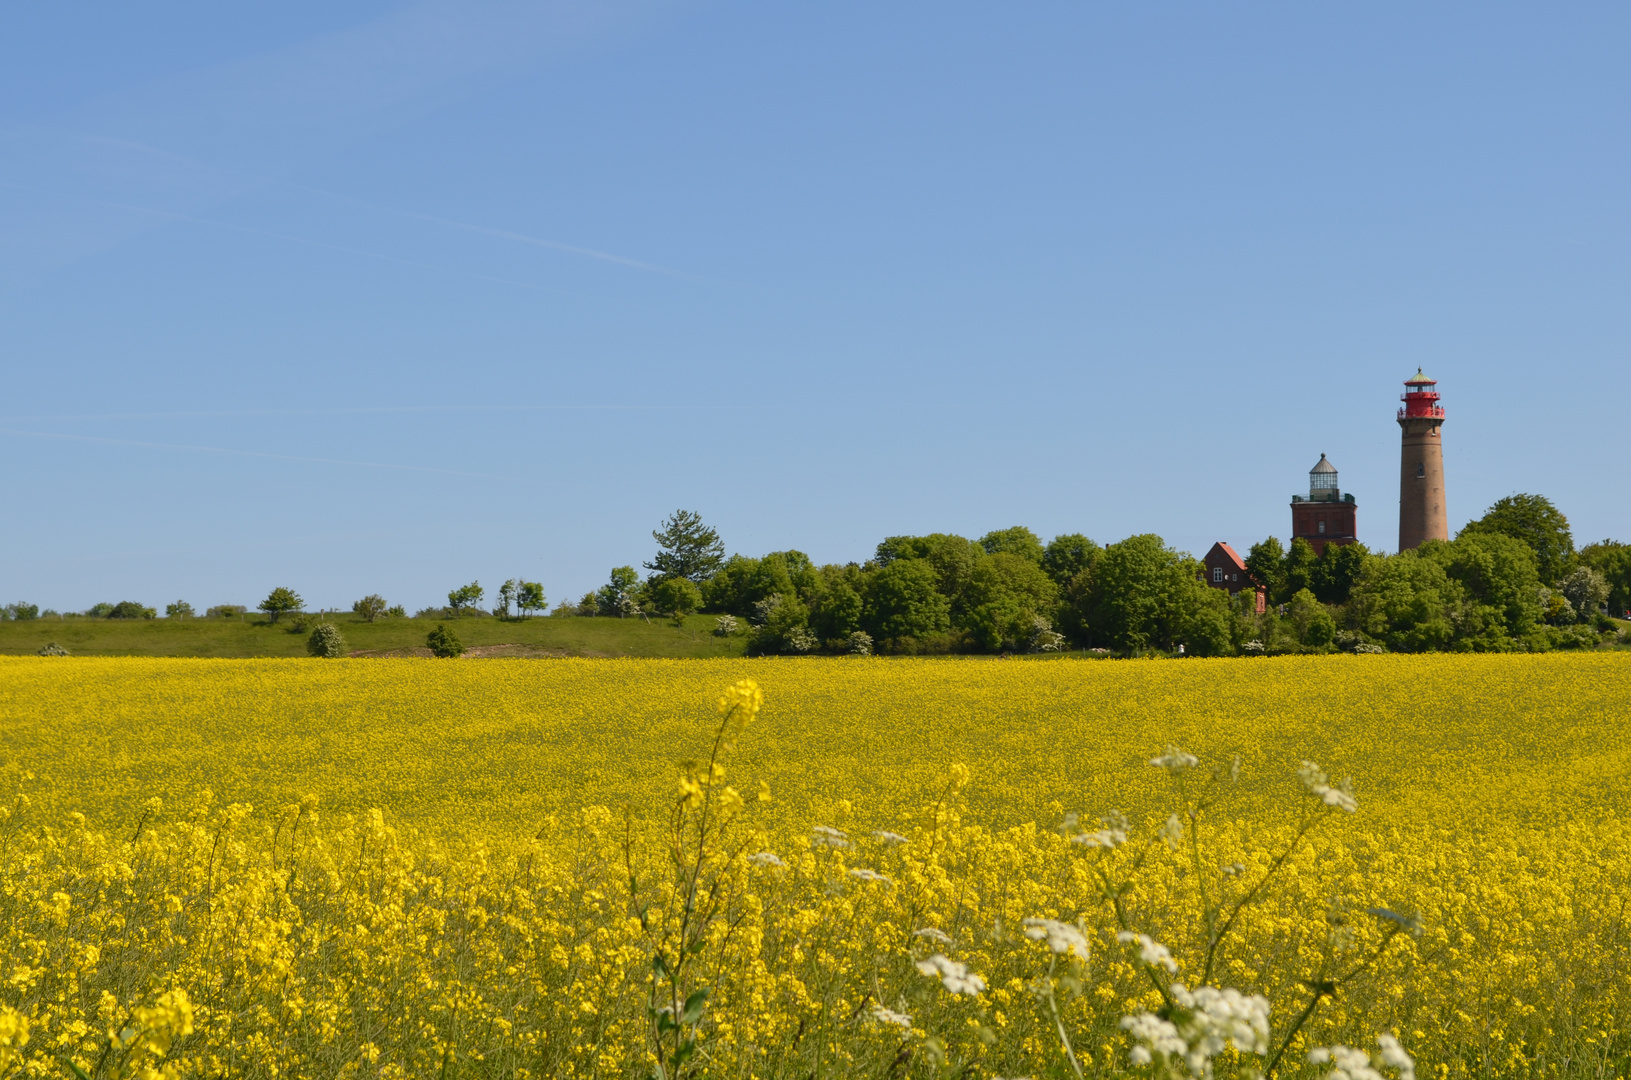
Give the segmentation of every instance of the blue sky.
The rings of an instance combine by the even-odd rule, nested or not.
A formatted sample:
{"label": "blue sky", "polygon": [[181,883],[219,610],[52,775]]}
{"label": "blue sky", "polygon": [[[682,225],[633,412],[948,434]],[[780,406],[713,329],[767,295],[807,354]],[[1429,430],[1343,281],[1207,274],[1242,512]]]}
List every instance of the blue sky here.
{"label": "blue sky", "polygon": [[1397,534],[1397,393],[1419,365],[1441,381],[1451,525],[1518,490],[1550,495],[1585,540],[1631,536],[1621,465],[1627,425],[1631,214],[1631,10],[1621,5],[550,4],[476,3],[97,4],[0,2],[0,483],[6,508],[0,597],[77,610],[101,600],[251,604],[280,583],[327,607],[376,591],[416,609],[470,579],[537,578],[558,601],[651,554],[650,530],[675,507],[695,508],[744,554],[798,547],[819,561],[863,560],[884,535],[1028,525],[1044,536],[1079,530],[1104,543],[1149,530],[1192,552],[1289,532],[1289,499],[1323,451],[1358,498],[1360,539],[1391,550]]}

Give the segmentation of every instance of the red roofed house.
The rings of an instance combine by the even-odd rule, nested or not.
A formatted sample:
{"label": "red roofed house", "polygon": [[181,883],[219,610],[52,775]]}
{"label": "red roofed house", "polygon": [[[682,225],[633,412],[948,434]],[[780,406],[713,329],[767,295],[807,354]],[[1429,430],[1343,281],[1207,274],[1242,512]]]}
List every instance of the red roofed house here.
{"label": "red roofed house", "polygon": [[1202,560],[1204,566],[1203,579],[1209,586],[1225,590],[1232,597],[1245,589],[1255,589],[1256,601],[1256,612],[1260,614],[1266,611],[1266,589],[1254,580],[1241,558],[1229,544],[1217,541]]}

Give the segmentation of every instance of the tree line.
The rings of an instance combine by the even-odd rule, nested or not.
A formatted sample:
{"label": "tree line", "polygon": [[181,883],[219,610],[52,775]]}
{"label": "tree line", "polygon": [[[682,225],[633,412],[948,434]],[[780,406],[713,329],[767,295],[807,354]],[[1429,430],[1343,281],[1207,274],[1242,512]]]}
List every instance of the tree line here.
{"label": "tree line", "polygon": [[1322,556],[1300,537],[1288,547],[1273,537],[1251,546],[1246,566],[1268,602],[1261,613],[1252,587],[1232,596],[1205,583],[1200,562],[1149,533],[1101,546],[1082,534],[1064,534],[1046,542],[1022,525],[972,539],[945,533],[885,538],[866,562],[818,565],[800,550],[727,558],[718,533],[691,511],[678,511],[652,533],[659,549],[644,578],[630,566],[613,568],[606,585],[556,609],[555,615],[614,617],[716,615],[724,633],[746,626],[750,650],[760,654],[1018,652],[1081,648],[1124,655],[1171,653],[1208,656],[1337,651],[1543,651],[1624,641],[1620,628],[1606,613],[1631,609],[1631,546],[1608,540],[1576,550],[1566,517],[1543,496],[1518,495],[1502,499],[1450,541],[1434,541],[1392,556],[1358,545],[1328,546]]}

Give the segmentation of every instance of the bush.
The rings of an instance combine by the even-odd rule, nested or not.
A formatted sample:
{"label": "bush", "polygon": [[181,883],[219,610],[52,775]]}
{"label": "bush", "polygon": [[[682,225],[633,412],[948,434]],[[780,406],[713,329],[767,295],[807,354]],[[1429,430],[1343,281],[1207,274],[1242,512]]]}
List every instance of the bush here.
{"label": "bush", "polygon": [[454,618],[476,610],[484,595],[484,591],[477,581],[452,590],[448,595],[448,614]]}
{"label": "bush", "polygon": [[6,606],[4,610],[4,617],[18,621],[30,621],[39,618],[39,610],[36,604],[18,602]]}
{"label": "bush", "polygon": [[392,618],[407,618],[407,613],[403,605],[394,605],[386,610],[385,617]]}
{"label": "bush", "polygon": [[352,609],[353,613],[361,617],[367,622],[372,623],[389,613],[389,608],[384,598],[377,594],[370,594],[354,602]]}
{"label": "bush", "polygon": [[863,631],[854,631],[848,637],[846,643],[849,655],[866,656],[871,655],[873,650],[873,640],[870,635]]}
{"label": "bush", "polygon": [[191,605],[183,600],[179,600],[174,603],[167,605],[165,613],[166,617],[182,619],[194,616],[195,612]]}
{"label": "bush", "polygon": [[245,606],[228,604],[213,606],[207,609],[206,618],[234,618],[243,616],[247,610]]}
{"label": "bush", "polygon": [[294,615],[287,625],[287,632],[293,634],[303,634],[314,625],[314,617],[302,612]]}
{"label": "bush", "polygon": [[426,644],[435,656],[441,658],[456,658],[464,652],[465,648],[454,632],[443,624],[439,624],[427,635]]}
{"label": "bush", "polygon": [[107,618],[114,609],[115,605],[104,602],[95,604],[84,612],[84,616],[92,618]]}
{"label": "bush", "polygon": [[738,629],[738,620],[732,615],[722,615],[717,618],[713,632],[714,636],[727,637],[735,634]]}
{"label": "bush", "polygon": [[344,657],[349,649],[341,632],[335,625],[323,622],[313,630],[307,642],[308,653],[314,657],[329,658]]}
{"label": "bush", "polygon": [[157,614],[155,609],[133,601],[123,601],[111,607],[105,617],[115,619],[155,619]]}
{"label": "bush", "polygon": [[67,656],[71,654],[66,649],[55,642],[50,642],[37,651],[37,655],[49,657],[62,656]]}

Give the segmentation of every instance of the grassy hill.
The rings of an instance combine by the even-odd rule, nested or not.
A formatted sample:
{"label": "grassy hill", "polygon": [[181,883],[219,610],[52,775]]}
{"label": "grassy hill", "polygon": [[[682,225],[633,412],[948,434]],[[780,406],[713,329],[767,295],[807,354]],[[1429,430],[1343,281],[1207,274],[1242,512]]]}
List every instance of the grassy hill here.
{"label": "grassy hill", "polygon": [[[714,616],[693,616],[680,628],[665,620],[539,616],[523,620],[485,616],[443,620],[411,618],[383,619],[371,624],[349,614],[329,614],[327,620],[338,625],[355,655],[430,655],[424,647],[427,633],[440,621],[451,627],[473,656],[733,657],[742,655],[747,641],[742,633],[724,638],[713,636]],[[206,618],[134,620],[72,616],[0,622],[0,655],[30,655],[54,641],[76,656],[273,657],[305,656],[309,630],[295,631],[288,616],[273,624],[260,614],[235,618]]]}

